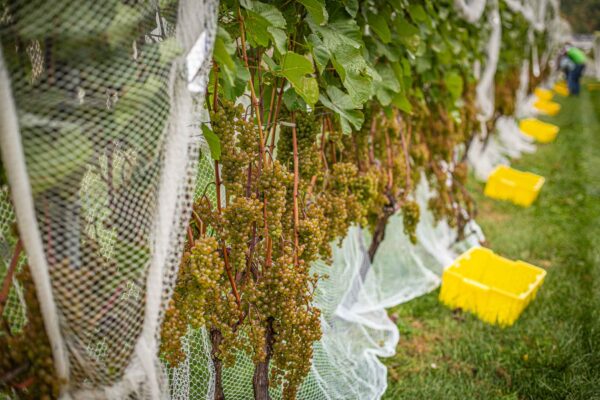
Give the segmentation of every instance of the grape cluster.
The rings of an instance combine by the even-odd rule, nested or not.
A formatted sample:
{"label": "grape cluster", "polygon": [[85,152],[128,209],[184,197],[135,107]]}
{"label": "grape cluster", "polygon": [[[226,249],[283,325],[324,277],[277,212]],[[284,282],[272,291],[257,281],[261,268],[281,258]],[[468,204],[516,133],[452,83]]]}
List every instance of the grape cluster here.
{"label": "grape cluster", "polygon": [[266,209],[266,222],[272,239],[276,241],[282,236],[285,222],[287,222],[286,226],[289,230],[291,220],[284,219],[284,215],[287,209],[289,195],[293,192],[293,174],[289,173],[278,160],[274,160],[272,164],[265,166],[260,177],[259,190],[267,200]]}
{"label": "grape cluster", "polygon": [[185,359],[181,346],[181,339],[186,333],[188,325],[197,329],[205,324],[207,311],[210,306],[208,296],[217,284],[223,273],[223,262],[218,252],[218,243],[214,238],[205,236],[195,240],[190,250],[184,253],[178,273],[178,283],[166,313],[162,328],[161,352],[170,365],[175,366]]}
{"label": "grape cluster", "polygon": [[283,384],[284,399],[294,399],[298,388],[304,378],[310,370],[313,349],[312,342],[321,339],[320,318],[320,311],[310,305],[313,290],[318,278],[309,274],[309,263],[302,259],[295,265],[293,254],[285,253],[274,261],[273,266],[265,271],[264,279],[259,284],[263,296],[258,304],[259,310],[265,315],[272,319],[274,335],[273,345],[273,360],[272,379],[279,384]]}
{"label": "grape cluster", "polygon": [[224,100],[222,106],[216,111],[211,112],[211,127],[215,134],[220,138],[221,147],[222,181],[228,189],[237,192],[242,193],[247,181],[245,173],[247,168],[251,161],[252,155],[251,149],[258,147],[258,132],[256,128],[252,123],[248,122],[243,119],[243,107],[240,105],[235,106],[231,101]]}
{"label": "grape cluster", "polygon": [[416,202],[412,201],[406,201],[401,207],[401,211],[403,219],[403,228],[404,232],[409,238],[412,243],[415,244],[417,243],[416,231],[417,227],[420,217],[420,210],[419,206]]}

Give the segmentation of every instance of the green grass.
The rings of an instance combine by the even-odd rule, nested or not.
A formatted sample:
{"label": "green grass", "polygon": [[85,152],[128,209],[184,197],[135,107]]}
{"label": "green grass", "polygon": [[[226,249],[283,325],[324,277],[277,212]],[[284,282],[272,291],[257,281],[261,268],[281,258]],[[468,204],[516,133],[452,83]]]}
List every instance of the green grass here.
{"label": "green grass", "polygon": [[384,361],[388,367],[388,389],[383,399],[486,399],[600,399],[600,92],[583,92],[580,98],[558,99],[562,104],[562,111],[557,117],[546,119],[562,127],[557,140],[552,144],[540,146],[537,152],[513,163],[516,168],[541,174],[547,178],[538,201],[531,208],[522,208],[482,197],[483,185],[472,181],[469,186],[479,205],[478,221],[485,232],[488,246],[501,255],[511,258],[524,260],[547,269],[547,277],[535,300],[524,312],[514,326],[504,329],[484,324],[471,315],[450,310],[439,303],[437,291],[390,310],[390,315],[397,320],[401,335],[397,355]]}

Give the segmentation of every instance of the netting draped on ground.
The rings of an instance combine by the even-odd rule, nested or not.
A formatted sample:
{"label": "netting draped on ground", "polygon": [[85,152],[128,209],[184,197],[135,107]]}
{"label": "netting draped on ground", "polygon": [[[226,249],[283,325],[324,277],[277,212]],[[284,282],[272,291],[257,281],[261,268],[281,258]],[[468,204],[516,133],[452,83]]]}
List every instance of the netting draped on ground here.
{"label": "netting draped on ground", "polygon": [[216,24],[216,1],[191,0],[127,3],[115,0],[84,4],[64,0],[11,2],[0,22],[2,87],[1,132],[2,151],[20,231],[41,305],[58,375],[66,381],[63,395],[81,398],[125,398],[135,392],[138,398],[158,398],[168,391],[158,353],[157,336],[163,309],[173,284],[194,189],[198,142],[194,95],[203,94]]}

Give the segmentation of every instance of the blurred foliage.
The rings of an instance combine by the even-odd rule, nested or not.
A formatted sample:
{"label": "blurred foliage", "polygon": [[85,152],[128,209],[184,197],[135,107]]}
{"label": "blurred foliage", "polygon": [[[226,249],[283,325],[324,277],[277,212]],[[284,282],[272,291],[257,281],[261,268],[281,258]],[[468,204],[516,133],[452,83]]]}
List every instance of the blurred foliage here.
{"label": "blurred foliage", "polygon": [[592,33],[600,30],[600,0],[566,0],[561,2],[561,10],[571,25],[574,33]]}

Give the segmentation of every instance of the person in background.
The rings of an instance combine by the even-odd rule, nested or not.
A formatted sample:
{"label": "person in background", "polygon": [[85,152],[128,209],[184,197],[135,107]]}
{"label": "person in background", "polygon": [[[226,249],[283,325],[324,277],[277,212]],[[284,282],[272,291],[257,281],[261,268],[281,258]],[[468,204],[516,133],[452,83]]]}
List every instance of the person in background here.
{"label": "person in background", "polygon": [[559,56],[559,62],[558,60],[559,70],[564,73],[564,78],[567,82],[569,78],[569,74],[575,69],[576,65],[567,55],[566,53],[566,49],[563,50]]}
{"label": "person in background", "polygon": [[570,65],[571,70],[567,74],[567,81],[570,94],[575,96],[579,95],[580,89],[580,81],[584,71],[587,59],[583,51],[576,47],[571,45],[567,47],[566,52],[566,56],[574,65]]}

